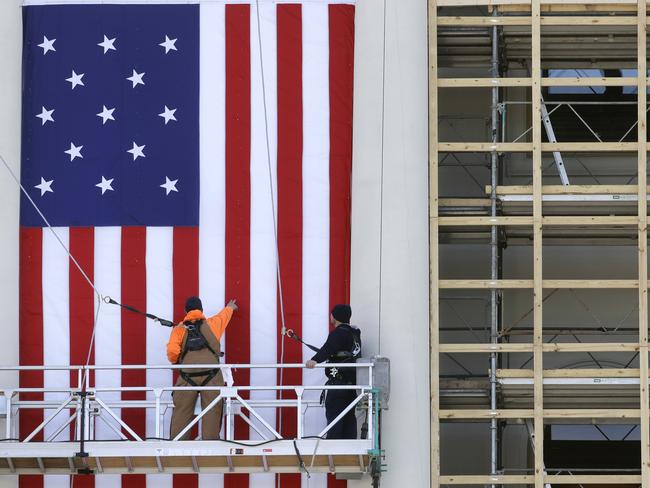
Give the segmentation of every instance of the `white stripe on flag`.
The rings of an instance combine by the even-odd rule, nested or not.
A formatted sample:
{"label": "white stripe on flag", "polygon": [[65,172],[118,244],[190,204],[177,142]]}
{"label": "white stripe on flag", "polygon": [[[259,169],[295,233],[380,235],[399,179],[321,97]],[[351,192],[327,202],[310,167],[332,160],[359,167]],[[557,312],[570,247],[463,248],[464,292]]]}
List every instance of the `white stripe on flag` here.
{"label": "white stripe on flag", "polygon": [[[317,347],[323,344],[328,334],[329,298],[329,84],[329,38],[327,5],[307,4],[302,6],[303,38],[303,231],[303,337],[306,342]],[[307,410],[305,421],[305,435],[316,435],[325,425],[325,415],[321,408]],[[322,369],[303,371],[303,382],[308,385],[322,385],[325,380]],[[303,360],[311,359],[314,352],[303,347]],[[307,392],[306,399],[317,400],[321,394],[317,392]]]}
{"label": "white stripe on flag", "polygon": [[[225,5],[214,3],[210,4],[202,3],[200,7],[200,184],[199,265],[199,293],[208,316],[218,312],[225,299]],[[199,474],[198,488],[223,488],[223,474]],[[225,334],[221,339],[221,349],[225,350]]]}
{"label": "white stripe on flag", "polygon": [[201,28],[200,119],[200,214],[199,237],[199,291],[207,316],[213,315],[220,310],[224,300],[225,288],[225,6],[221,4],[201,4]]}
{"label": "white stripe on flag", "polygon": [[[94,283],[97,288],[115,300],[121,303],[121,227],[97,227],[94,231]],[[97,320],[95,336],[95,365],[121,365],[121,309],[116,306],[102,303],[100,313]],[[121,372],[117,370],[97,370],[95,376],[95,383],[97,387],[121,387]],[[95,488],[115,488],[120,486],[121,480],[121,475],[104,475],[95,477]],[[95,424],[95,435],[97,440],[108,440],[116,439],[120,437],[102,421],[98,419]],[[120,392],[96,392],[97,396],[106,402],[119,401],[121,397]],[[101,417],[111,421],[110,416],[104,412]],[[120,415],[120,409],[114,409],[115,414]]]}
{"label": "white stripe on flag", "polygon": [[[276,177],[277,155],[277,128],[276,5],[260,5],[260,24],[263,66],[261,62],[256,9],[253,4],[250,9],[251,23],[251,155],[250,176],[251,180],[250,269],[250,363],[277,363],[277,257],[273,209],[277,205],[272,203],[271,183],[275,196],[277,185]],[[251,385],[276,385],[276,370],[253,369],[251,373]],[[250,476],[250,487],[272,486],[273,475],[263,474]],[[273,426],[276,422],[276,412],[272,409],[260,409],[260,414]],[[253,399],[275,399],[275,391],[264,391],[251,394]],[[267,151],[267,125],[271,167],[269,172],[269,155]],[[251,439],[259,439],[258,435],[251,429]],[[264,111],[264,87],[266,95],[266,115]],[[256,422],[262,431],[266,433],[266,429]]]}
{"label": "white stripe on flag", "polygon": [[[148,312],[160,317],[167,318],[173,318],[173,273],[172,269],[173,247],[173,229],[169,227],[146,227],[146,303]],[[166,345],[171,330],[147,319],[146,332],[146,363],[152,365],[168,364],[166,356]],[[172,374],[170,370],[148,370],[146,374],[147,386],[168,386],[172,384]],[[147,475],[147,485],[159,488],[173,488],[173,475],[157,475]],[[146,415],[146,432],[148,437],[155,437],[155,415],[153,410],[148,409]],[[161,437],[165,437],[170,418],[168,414],[165,419]],[[147,392],[147,399],[154,400],[153,393]],[[167,392],[162,398],[167,401],[172,397]]]}
{"label": "white stripe on flag", "polygon": [[[43,267],[42,271],[43,305],[44,364],[48,366],[70,364],[69,294],[69,257],[56,238],[49,230],[45,229],[43,233]],[[70,384],[70,371],[51,371],[44,372],[44,388],[67,388]],[[68,411],[64,410],[44,428],[44,440],[53,434],[68,419]],[[67,488],[69,484],[69,476],[46,475],[44,479],[44,488]],[[54,229],[65,246],[69,248],[69,229],[60,227]],[[68,393],[48,393],[43,396],[45,400],[62,402],[68,397]],[[70,439],[70,429],[65,427],[55,440],[61,441]],[[54,411],[46,409],[44,413],[45,418],[49,417]]]}

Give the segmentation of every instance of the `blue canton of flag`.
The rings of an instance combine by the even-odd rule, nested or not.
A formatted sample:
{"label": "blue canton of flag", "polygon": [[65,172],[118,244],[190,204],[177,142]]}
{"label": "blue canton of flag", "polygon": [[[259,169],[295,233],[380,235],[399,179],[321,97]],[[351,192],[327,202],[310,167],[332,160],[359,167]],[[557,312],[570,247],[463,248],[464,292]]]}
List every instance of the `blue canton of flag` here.
{"label": "blue canton of flag", "polygon": [[[24,8],[24,23],[22,143],[21,181],[53,226],[195,226],[199,220],[199,5],[56,5]],[[20,220],[23,226],[43,226],[40,218],[23,196]]]}

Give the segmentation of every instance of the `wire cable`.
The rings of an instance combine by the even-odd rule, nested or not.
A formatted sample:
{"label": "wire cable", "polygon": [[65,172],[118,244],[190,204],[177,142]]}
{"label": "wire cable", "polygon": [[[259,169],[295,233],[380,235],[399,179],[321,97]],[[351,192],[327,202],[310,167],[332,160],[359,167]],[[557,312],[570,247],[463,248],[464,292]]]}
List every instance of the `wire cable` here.
{"label": "wire cable", "polygon": [[[272,215],[274,235],[276,259],[276,270],[278,289],[281,324],[280,364],[284,364],[286,325],[284,309],[284,299],[281,274],[281,269],[279,249],[278,230],[275,194],[273,183],[273,173],[271,159],[268,112],[266,96],[266,89],[262,42],[261,37],[261,20],[260,15],[259,0],[256,0],[255,3],[260,68],[261,72],[262,96],[264,117],[265,133],[266,151]],[[278,414],[278,427],[281,432],[282,429],[283,410],[280,406]],[[283,368],[279,368],[279,380],[280,386],[283,386]],[[279,392],[280,399],[283,399],[283,390]]]}

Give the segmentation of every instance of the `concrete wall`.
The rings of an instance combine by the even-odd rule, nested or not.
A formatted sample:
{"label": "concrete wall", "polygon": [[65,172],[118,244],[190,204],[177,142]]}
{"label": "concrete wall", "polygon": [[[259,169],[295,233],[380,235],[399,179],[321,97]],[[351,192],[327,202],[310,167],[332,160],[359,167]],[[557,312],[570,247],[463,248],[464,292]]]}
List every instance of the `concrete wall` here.
{"label": "concrete wall", "polygon": [[[21,57],[22,28],[20,4],[20,0],[3,0],[0,4],[0,59],[4,68],[0,70],[0,153],[17,175],[19,170],[20,146],[20,129]],[[18,221],[19,195],[15,182],[11,179],[5,167],[0,164],[0,221],[3,227],[0,236],[0,308],[3,312],[2,324],[3,350],[1,364],[18,364],[18,265]],[[17,476],[0,477],[0,487],[14,488],[17,484]],[[0,381],[4,385],[17,385],[17,375],[0,375]],[[4,433],[4,424],[0,421],[0,428]]]}
{"label": "concrete wall", "polygon": [[385,15],[380,1],[374,0],[358,0],[357,4],[356,35],[352,243],[352,292],[353,320],[363,328],[365,354],[380,354],[390,358],[392,374],[390,410],[383,415],[382,445],[386,450],[387,471],[381,486],[429,487],[428,285],[427,42],[426,0],[385,0]]}

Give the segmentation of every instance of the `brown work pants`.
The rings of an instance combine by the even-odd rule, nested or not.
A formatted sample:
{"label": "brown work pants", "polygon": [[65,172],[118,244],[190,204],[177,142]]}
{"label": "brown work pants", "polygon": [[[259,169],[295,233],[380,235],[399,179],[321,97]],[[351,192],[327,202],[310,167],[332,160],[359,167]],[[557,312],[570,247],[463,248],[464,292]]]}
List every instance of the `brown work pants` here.
{"label": "brown work pants", "polygon": [[[220,394],[218,390],[203,391],[191,390],[173,391],[173,398],[174,408],[171,423],[170,439],[173,439],[193,420],[196,401],[199,394],[201,398],[201,408],[204,409]],[[221,429],[223,400],[220,400],[217,404],[208,411],[201,419],[202,431],[202,440],[214,440],[219,439],[219,434]],[[220,371],[216,376],[209,381],[205,386],[224,386],[222,375]],[[179,376],[175,386],[192,386],[180,376]],[[197,385],[201,385],[205,378],[205,375],[191,378]],[[187,440],[190,438],[191,429],[180,439]]]}

